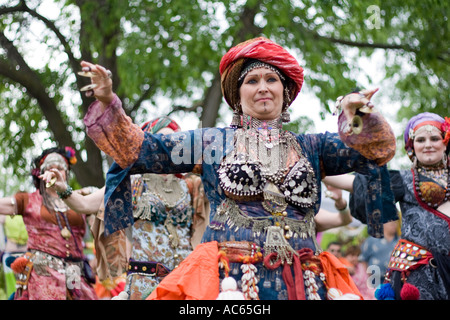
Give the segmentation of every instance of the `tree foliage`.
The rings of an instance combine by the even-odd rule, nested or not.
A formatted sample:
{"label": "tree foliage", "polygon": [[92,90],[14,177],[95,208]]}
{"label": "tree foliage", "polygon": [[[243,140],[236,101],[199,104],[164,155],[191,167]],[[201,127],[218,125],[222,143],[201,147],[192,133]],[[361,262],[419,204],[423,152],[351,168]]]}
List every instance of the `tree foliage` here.
{"label": "tree foliage", "polygon": [[[119,0],[11,0],[0,2],[0,107],[2,114],[0,121],[0,148],[4,166],[13,166],[15,175],[22,176],[28,173],[30,156],[39,154],[42,148],[58,144],[72,146],[78,151],[79,163],[73,168],[79,185],[104,185],[105,157],[85,134],[81,119],[92,101],[78,91],[89,80],[77,75],[80,61],[85,60],[104,65],[112,71],[115,90],[124,103],[127,114],[138,123],[161,114],[198,114],[203,126],[213,126],[221,119],[223,102],[218,71],[219,60],[229,47],[251,37],[266,36],[289,48],[298,58],[305,71],[305,87],[320,99],[323,112],[329,112],[334,99],[357,85],[357,77],[363,75],[370,84],[371,75],[358,65],[357,57],[370,56],[377,50],[384,50],[386,58],[385,73],[386,81],[392,81],[392,92],[383,93],[402,103],[398,120],[426,110],[446,115],[448,108],[449,65],[448,2],[433,0],[414,1],[346,0],[226,0],[222,1],[142,0],[123,1]],[[161,96],[170,104],[161,105]]]}

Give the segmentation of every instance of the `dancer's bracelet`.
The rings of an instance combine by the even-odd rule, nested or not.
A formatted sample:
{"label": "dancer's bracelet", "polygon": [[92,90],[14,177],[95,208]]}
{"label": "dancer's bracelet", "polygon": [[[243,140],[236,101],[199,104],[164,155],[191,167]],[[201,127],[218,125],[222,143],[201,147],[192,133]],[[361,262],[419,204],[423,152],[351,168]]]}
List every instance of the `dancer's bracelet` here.
{"label": "dancer's bracelet", "polygon": [[65,191],[61,192],[57,192],[58,196],[63,200],[71,196],[71,195],[73,191],[72,187],[68,185],[67,186],[67,187]]}

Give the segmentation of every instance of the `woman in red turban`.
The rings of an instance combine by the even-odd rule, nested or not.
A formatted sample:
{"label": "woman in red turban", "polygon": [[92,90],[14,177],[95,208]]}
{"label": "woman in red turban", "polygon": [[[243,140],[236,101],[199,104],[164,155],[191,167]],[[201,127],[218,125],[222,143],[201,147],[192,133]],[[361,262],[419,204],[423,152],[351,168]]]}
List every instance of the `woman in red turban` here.
{"label": "woman in red turban", "polygon": [[292,55],[286,50],[277,44],[265,38],[257,38],[242,43],[229,50],[223,57],[220,64],[219,70],[221,74],[222,84],[222,90],[226,101],[234,110],[239,97],[236,85],[238,79],[243,69],[243,63],[247,61],[257,60],[266,64],[277,68],[280,72],[286,76],[288,80],[286,84],[290,93],[286,98],[288,105],[294,100],[300,91],[303,83],[303,69]]}
{"label": "woman in red turban", "polygon": [[[303,69],[289,52],[269,39],[256,38],[233,47],[224,56],[220,64],[223,95],[235,114],[231,128],[204,128],[162,136],[142,132],[124,113],[119,99],[112,91],[112,84],[106,68],[82,61],[83,70],[95,72],[93,95],[98,99],[90,107],[84,119],[88,134],[102,150],[113,158],[122,169],[108,173],[106,212],[112,215],[120,215],[119,225],[110,226],[110,231],[129,225],[130,208],[124,199],[129,191],[129,175],[133,173],[170,173],[193,172],[200,174],[210,205],[210,220],[201,242],[192,254],[164,279],[152,294],[149,299],[215,299],[219,293],[219,278],[229,277],[222,291],[242,291],[244,299],[329,299],[346,293],[359,299],[359,293],[344,267],[331,256],[322,252],[316,241],[315,216],[319,210],[321,201],[321,181],[323,177],[356,171],[362,172],[372,177],[368,209],[369,232],[375,236],[382,236],[382,222],[397,212],[383,203],[381,194],[390,190],[382,182],[382,168],[395,154],[395,138],[390,127],[379,113],[374,111],[370,99],[376,90],[355,92],[339,98],[339,106],[343,111],[339,117],[340,133],[298,134],[283,130],[282,123],[288,121],[287,110],[300,91],[303,83]],[[356,132],[349,124],[356,115],[364,126]],[[109,204],[119,202],[124,206],[107,209]],[[358,111],[363,106],[366,113]]]}

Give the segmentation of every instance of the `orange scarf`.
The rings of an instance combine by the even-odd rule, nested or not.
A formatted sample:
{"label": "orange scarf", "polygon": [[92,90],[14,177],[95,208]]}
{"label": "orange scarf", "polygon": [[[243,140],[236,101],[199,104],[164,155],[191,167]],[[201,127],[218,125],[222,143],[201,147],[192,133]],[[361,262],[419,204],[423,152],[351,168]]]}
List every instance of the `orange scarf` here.
{"label": "orange scarf", "polygon": [[363,298],[350,275],[347,268],[345,266],[339,259],[332,254],[328,252],[324,251],[319,256],[322,266],[323,272],[326,276],[327,288],[335,288],[339,290],[344,294],[351,293],[359,296],[362,301]]}
{"label": "orange scarf", "polygon": [[215,241],[199,244],[194,250],[180,265],[164,278],[153,292],[149,296],[146,300],[214,300],[218,297],[220,284],[218,268],[218,243]]}

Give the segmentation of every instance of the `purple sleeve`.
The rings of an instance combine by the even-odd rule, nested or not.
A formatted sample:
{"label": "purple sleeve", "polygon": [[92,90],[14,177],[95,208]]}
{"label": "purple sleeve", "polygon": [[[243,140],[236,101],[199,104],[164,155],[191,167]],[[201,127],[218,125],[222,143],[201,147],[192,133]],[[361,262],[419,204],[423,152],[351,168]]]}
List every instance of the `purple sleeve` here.
{"label": "purple sleeve", "polygon": [[88,135],[102,151],[113,158],[121,168],[125,168],[132,164],[138,157],[144,137],[144,134],[140,127],[132,122],[130,117],[128,117],[122,107],[122,103],[116,94],[113,100],[104,110],[102,103],[98,101],[93,102],[89,108],[83,120],[86,126],[86,130]]}

